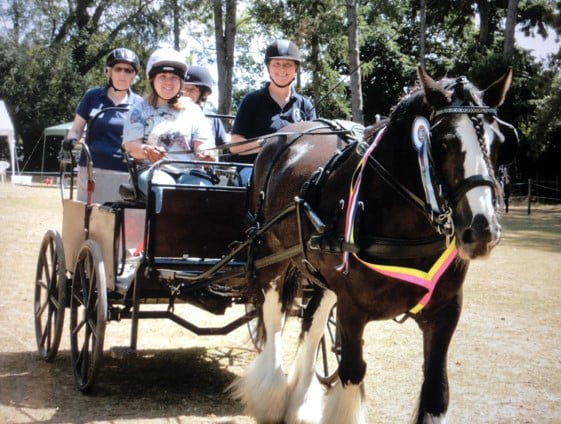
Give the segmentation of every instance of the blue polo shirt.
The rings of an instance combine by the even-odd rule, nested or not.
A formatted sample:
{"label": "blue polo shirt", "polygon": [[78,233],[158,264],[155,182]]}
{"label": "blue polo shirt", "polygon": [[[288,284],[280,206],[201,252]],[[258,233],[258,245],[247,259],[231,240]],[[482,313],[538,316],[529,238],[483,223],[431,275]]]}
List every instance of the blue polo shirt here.
{"label": "blue polo shirt", "polygon": [[[104,169],[127,172],[127,167],[123,160],[121,148],[124,122],[127,115],[127,111],[108,111],[101,114],[97,117],[92,126],[91,122],[98,112],[105,108],[119,106],[127,106],[142,100],[142,97],[129,90],[128,95],[128,99],[126,103],[115,105],[107,95],[108,86],[104,87],[99,87],[88,89],[80,102],[75,112],[87,122],[88,141],[94,167]],[[80,166],[87,166],[86,153],[82,153],[79,162]]]}
{"label": "blue polo shirt", "polygon": [[[267,83],[267,85],[260,89],[249,93],[243,98],[238,108],[236,116],[233,124],[232,133],[241,135],[248,139],[266,135],[276,132],[291,123],[316,119],[316,112],[310,100],[306,97],[297,93],[293,88],[290,99],[286,105],[281,108],[270,95],[268,88],[270,83]],[[237,161],[248,163],[252,163],[257,155],[239,155]]]}

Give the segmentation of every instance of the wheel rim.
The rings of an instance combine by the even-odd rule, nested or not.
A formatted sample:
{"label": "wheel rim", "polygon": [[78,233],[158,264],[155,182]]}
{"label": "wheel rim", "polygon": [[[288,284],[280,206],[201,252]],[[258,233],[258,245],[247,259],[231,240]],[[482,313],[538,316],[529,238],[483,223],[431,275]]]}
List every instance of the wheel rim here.
{"label": "wheel rim", "polygon": [[99,373],[102,356],[106,322],[107,318],[107,302],[106,279],[103,261],[98,246],[94,241],[88,240],[82,247],[78,255],[72,282],[70,309],[71,309],[70,329],[71,335],[71,359],[74,376],[79,389],[85,392],[90,390],[93,386]]}
{"label": "wheel rim", "polygon": [[326,326],[326,330],[319,344],[316,360],[316,375],[321,383],[328,386],[334,384],[338,377],[338,368],[341,356],[340,345],[340,337],[336,319],[336,305],[331,309]]}
{"label": "wheel rim", "polygon": [[57,354],[61,339],[63,328],[66,303],[66,296],[67,282],[65,266],[65,259],[62,241],[58,233],[48,230],[42,241],[38,257],[36,272],[34,298],[34,315],[36,340],[39,354],[45,361],[51,361]]}
{"label": "wheel rim", "polygon": [[[258,325],[258,321],[257,317],[247,322],[247,325],[250,338],[255,348],[259,352],[261,352],[263,348],[263,342],[260,336],[260,330]],[[245,303],[245,310],[246,314],[255,311],[255,306],[251,303]]]}

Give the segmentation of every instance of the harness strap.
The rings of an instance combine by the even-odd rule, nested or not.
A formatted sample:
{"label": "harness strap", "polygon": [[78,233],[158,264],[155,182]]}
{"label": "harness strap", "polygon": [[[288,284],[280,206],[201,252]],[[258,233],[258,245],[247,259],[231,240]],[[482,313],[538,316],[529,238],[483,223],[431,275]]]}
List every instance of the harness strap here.
{"label": "harness strap", "polygon": [[370,269],[375,271],[383,275],[399,280],[411,283],[419,286],[425,288],[427,292],[414,307],[409,310],[409,314],[418,314],[430,301],[437,283],[442,275],[457,256],[457,250],[454,238],[447,249],[443,252],[427,273],[417,269],[405,267],[374,264],[361,259],[357,254],[353,253],[353,256],[362,264]]}

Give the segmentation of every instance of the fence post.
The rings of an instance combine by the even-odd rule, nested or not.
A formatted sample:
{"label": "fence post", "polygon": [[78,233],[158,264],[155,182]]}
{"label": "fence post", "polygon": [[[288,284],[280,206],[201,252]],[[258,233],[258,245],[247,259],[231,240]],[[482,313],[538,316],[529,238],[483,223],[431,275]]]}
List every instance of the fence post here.
{"label": "fence post", "polygon": [[528,180],[528,200],[527,211],[527,215],[530,215],[531,213],[531,183],[532,181],[530,177]]}

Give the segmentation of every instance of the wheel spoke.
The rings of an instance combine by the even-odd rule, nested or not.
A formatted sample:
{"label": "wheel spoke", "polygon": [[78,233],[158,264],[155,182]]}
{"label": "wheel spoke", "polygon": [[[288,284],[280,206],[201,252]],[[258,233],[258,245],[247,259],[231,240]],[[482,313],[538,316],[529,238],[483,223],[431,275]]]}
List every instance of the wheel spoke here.
{"label": "wheel spoke", "polygon": [[51,335],[51,316],[49,315],[46,321],[42,335],[40,343],[41,346],[45,346],[45,340],[47,339],[49,340],[48,345],[50,345]]}

